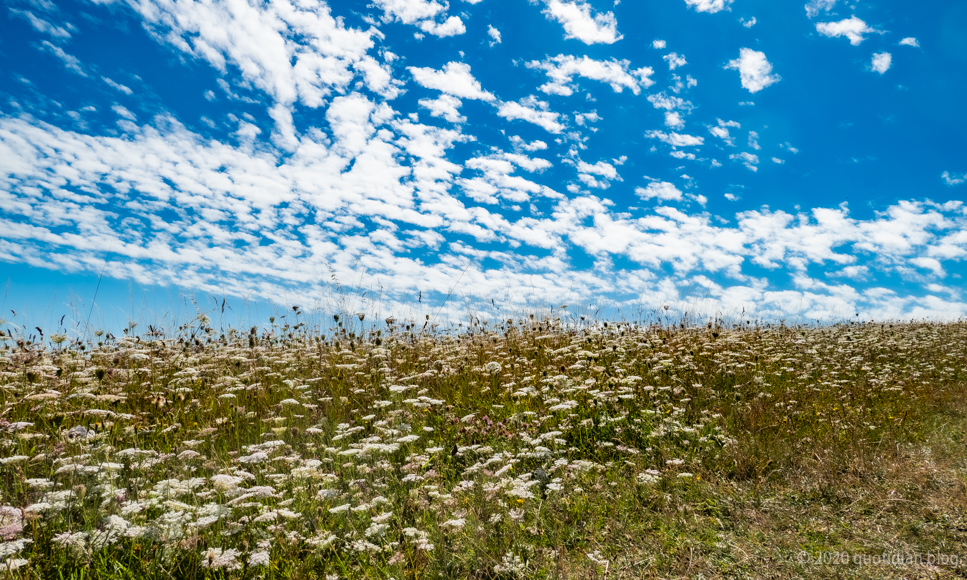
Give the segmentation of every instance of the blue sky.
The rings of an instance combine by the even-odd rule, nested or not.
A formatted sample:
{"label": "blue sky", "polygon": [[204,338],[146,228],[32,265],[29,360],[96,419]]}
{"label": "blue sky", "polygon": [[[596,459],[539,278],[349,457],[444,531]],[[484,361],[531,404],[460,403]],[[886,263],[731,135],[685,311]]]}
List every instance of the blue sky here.
{"label": "blue sky", "polygon": [[436,314],[449,293],[451,310],[486,303],[514,309],[561,305],[628,313],[666,306],[674,312],[824,320],[926,317],[950,319],[967,314],[963,285],[967,252],[967,148],[962,137],[967,129],[967,2],[851,2],[812,0],[808,4],[744,0],[667,0],[662,2],[534,0],[210,1],[132,0],[82,1],[10,0],[0,16],[0,269],[7,284],[3,316],[29,311],[36,321],[56,318],[71,293],[89,302],[103,273],[97,312],[137,318],[136,296],[152,295],[157,313],[177,295],[219,296],[261,304],[344,306],[381,313]]}

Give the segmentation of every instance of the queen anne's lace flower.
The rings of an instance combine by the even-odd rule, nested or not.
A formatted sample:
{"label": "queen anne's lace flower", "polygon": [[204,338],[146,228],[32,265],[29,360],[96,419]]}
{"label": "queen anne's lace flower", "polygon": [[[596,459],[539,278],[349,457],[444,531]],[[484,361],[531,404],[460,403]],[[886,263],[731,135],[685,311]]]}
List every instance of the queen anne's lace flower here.
{"label": "queen anne's lace flower", "polygon": [[237,559],[241,554],[238,550],[234,549],[223,550],[220,548],[209,548],[201,553],[201,558],[202,566],[209,569],[222,569],[227,571],[231,571],[241,569],[242,565]]}

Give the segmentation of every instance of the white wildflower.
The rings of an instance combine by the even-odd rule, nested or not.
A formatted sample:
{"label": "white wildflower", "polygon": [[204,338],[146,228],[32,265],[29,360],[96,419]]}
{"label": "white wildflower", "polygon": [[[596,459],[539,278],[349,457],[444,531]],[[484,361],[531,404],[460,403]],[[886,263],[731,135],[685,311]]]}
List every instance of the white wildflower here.
{"label": "white wildflower", "polygon": [[130,523],[122,517],[115,515],[111,515],[104,520],[103,529],[93,532],[91,536],[91,546],[95,549],[101,549],[113,544],[122,537],[130,526]]}
{"label": "white wildflower", "polygon": [[0,565],[0,569],[4,569],[8,571],[13,571],[19,569],[19,568],[28,564],[30,560],[19,558],[9,559]]}
{"label": "white wildflower", "polygon": [[357,552],[367,552],[374,553],[380,551],[380,547],[367,541],[363,540],[358,540],[350,543],[350,548]]}
{"label": "white wildflower", "polygon": [[268,454],[262,451],[258,451],[250,455],[238,457],[237,460],[238,462],[246,464],[255,464],[263,462],[268,460],[269,458]]}
{"label": "white wildflower", "polygon": [[380,536],[384,535],[386,531],[390,527],[386,524],[378,523],[372,523],[365,531],[365,536],[367,537]]}
{"label": "white wildflower", "polygon": [[455,531],[462,529],[466,525],[466,520],[462,518],[457,519],[449,520],[441,524],[441,527],[445,528],[449,528]]}
{"label": "white wildflower", "polygon": [[268,566],[270,563],[270,556],[269,552],[265,551],[259,551],[251,554],[248,560],[248,565],[252,567],[259,567]]}
{"label": "white wildflower", "polygon": [[17,540],[0,543],[0,558],[5,558],[18,553],[24,549],[26,545],[34,542],[30,539],[19,539]]}
{"label": "white wildflower", "polygon": [[372,517],[372,521],[376,523],[380,523],[381,524],[386,522],[393,517],[393,512],[385,512],[376,516]]}
{"label": "white wildflower", "polygon": [[193,450],[189,449],[181,452],[177,457],[180,462],[188,461],[202,456],[201,454]]}
{"label": "white wildflower", "polygon": [[223,493],[233,491],[245,480],[241,478],[225,474],[218,474],[211,477],[210,481],[213,487],[218,491]]}
{"label": "white wildflower", "polygon": [[48,512],[53,512],[60,511],[54,505],[48,502],[39,502],[30,505],[23,509],[27,513],[35,513],[44,514]]}
{"label": "white wildflower", "polygon": [[657,483],[660,478],[660,471],[650,469],[638,474],[637,479],[638,483],[647,485]]}
{"label": "white wildflower", "polygon": [[4,527],[12,525],[18,525],[22,523],[23,519],[23,511],[19,508],[11,506],[0,506],[0,527]]}
{"label": "white wildflower", "polygon": [[337,536],[328,532],[322,532],[322,533],[312,538],[305,539],[307,543],[317,548],[324,548],[332,544],[337,538]]}
{"label": "white wildflower", "polygon": [[44,478],[32,478],[30,479],[26,479],[25,482],[30,488],[34,490],[45,491],[52,489],[54,486],[54,482],[48,479]]}
{"label": "white wildflower", "polygon": [[509,574],[516,577],[523,577],[527,570],[527,566],[523,562],[520,557],[512,552],[508,552],[503,556],[501,564],[495,565],[494,570],[495,574]]}
{"label": "white wildflower", "polygon": [[209,569],[223,569],[227,571],[231,571],[241,569],[242,565],[237,559],[241,554],[237,549],[229,549],[224,551],[220,548],[209,548],[202,553],[202,566]]}
{"label": "white wildflower", "polygon": [[487,363],[484,367],[485,371],[492,374],[498,373],[502,370],[502,366],[499,362],[493,361]]}
{"label": "white wildflower", "polygon": [[605,559],[599,551],[594,551],[587,554],[587,557],[593,562],[599,566],[603,567],[606,573],[608,571],[609,561]]}
{"label": "white wildflower", "polygon": [[78,532],[74,533],[68,532],[64,532],[53,537],[53,542],[68,550],[75,555],[83,555],[86,551],[88,534],[84,532]]}

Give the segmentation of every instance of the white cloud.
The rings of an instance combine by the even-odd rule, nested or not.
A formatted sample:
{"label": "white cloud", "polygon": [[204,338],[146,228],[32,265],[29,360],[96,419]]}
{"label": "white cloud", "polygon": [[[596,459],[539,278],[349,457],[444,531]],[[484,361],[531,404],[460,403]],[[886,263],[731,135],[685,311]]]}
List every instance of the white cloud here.
{"label": "white cloud", "polygon": [[[30,11],[10,8],[10,13],[14,15],[19,16],[27,20],[36,31],[50,36],[56,39],[63,40],[71,38],[71,32],[63,27],[55,25],[37,16]],[[67,27],[73,29],[71,25]]]}
{"label": "white cloud", "polygon": [[920,45],[917,39],[913,37],[907,37],[902,39],[899,43],[901,45],[915,47],[919,47]]}
{"label": "white cloud", "polygon": [[942,277],[946,274],[939,260],[931,257],[922,256],[920,257],[912,258],[909,263],[916,267],[931,270],[934,275]]}
{"label": "white cloud", "polygon": [[647,99],[657,109],[662,109],[669,111],[681,110],[687,112],[692,110],[692,103],[679,97],[666,95],[665,93],[656,93],[648,96]]}
{"label": "white cloud", "polygon": [[728,9],[733,0],[685,0],[686,5],[691,8],[693,8],[698,12],[716,13]]}
{"label": "white cloud", "polygon": [[744,27],[749,28],[753,27],[757,24],[757,20],[754,16],[748,20],[743,19],[745,18],[740,18],[740,22]]}
{"label": "white cloud", "polygon": [[853,46],[857,46],[865,40],[864,34],[875,33],[883,33],[869,26],[862,20],[853,15],[851,18],[842,20],[837,22],[816,23],[816,30],[821,34],[828,37],[847,37]]}
{"label": "white cloud", "polygon": [[618,179],[618,170],[613,167],[615,166],[605,161],[599,161],[594,164],[586,163],[583,161],[578,161],[577,168],[580,173],[589,173],[593,175],[598,175],[607,179]]}
{"label": "white cloud", "polygon": [[461,62],[449,62],[440,71],[431,68],[407,67],[416,82],[426,88],[437,90],[459,98],[484,100],[489,102],[495,100],[494,94],[482,89],[480,82],[472,76],[470,66]]}
{"label": "white cloud", "polygon": [[708,127],[711,134],[716,137],[723,140],[728,146],[734,146],[734,141],[729,132],[729,128],[740,128],[741,126],[738,122],[732,121],[724,121],[721,119],[717,119],[717,126],[712,127]]}
{"label": "white cloud", "polygon": [[655,83],[649,77],[655,72],[649,66],[630,70],[630,62],[626,60],[597,61],[586,56],[578,58],[568,55],[560,55],[542,61],[530,61],[526,66],[533,69],[543,70],[550,81],[538,88],[544,93],[568,96],[572,95],[576,87],[572,80],[575,76],[608,83],[615,92],[622,92],[626,87],[636,95],[640,93],[642,88],[648,88]]}
{"label": "white cloud", "polygon": [[670,70],[674,70],[678,68],[687,64],[686,59],[682,56],[678,54],[673,52],[666,55],[663,58],[668,64]]}
{"label": "white cloud", "polygon": [[416,25],[425,32],[440,37],[445,37],[463,34],[466,30],[462,20],[457,16],[450,16],[441,23],[436,21],[437,17],[443,15],[447,9],[447,3],[441,4],[433,0],[374,0],[375,5],[384,11],[383,20],[387,22],[397,21],[405,24]]}
{"label": "white cloud", "polygon": [[421,30],[430,34],[440,37],[445,37],[461,35],[465,33],[466,29],[460,17],[456,16],[450,16],[443,23],[438,23],[432,20],[423,21],[419,26]]}
{"label": "white cloud", "polygon": [[461,179],[456,182],[465,194],[479,203],[496,204],[502,199],[514,203],[527,203],[536,195],[553,198],[561,196],[546,187],[520,176],[513,175],[517,167],[529,172],[540,172],[552,166],[546,159],[534,158],[519,154],[503,153],[473,158],[466,163],[467,169],[478,171],[481,175],[474,177]]}
{"label": "white cloud", "polygon": [[755,131],[749,131],[748,140],[748,146],[756,151],[762,149],[758,142],[758,133]]}
{"label": "white cloud", "polygon": [[256,125],[244,121],[240,121],[239,126],[235,133],[236,136],[242,141],[253,141],[262,131]]}
{"label": "white cloud", "polygon": [[545,0],[546,6],[543,12],[547,17],[552,18],[564,26],[566,39],[577,39],[587,44],[613,44],[624,37],[617,32],[617,22],[612,12],[600,13],[592,16],[592,7],[584,0],[565,1],[559,0]]}
{"label": "white cloud", "polygon": [[772,156],[771,161],[776,164],[780,164],[780,165],[785,163],[786,162],[782,159],[774,157],[773,158]]}
{"label": "white cloud", "polygon": [[[757,210],[738,213],[730,223],[701,211],[692,213],[662,204],[633,215],[615,211],[608,200],[582,193],[568,199],[535,181],[547,161],[498,152],[465,164],[476,191],[465,191],[456,177],[461,168],[445,158],[460,133],[399,120],[386,106],[354,93],[334,98],[326,116],[332,126],[332,142],[315,142],[310,132],[291,154],[266,148],[236,148],[190,133],[169,118],[160,128],[136,127],[121,137],[83,135],[27,119],[0,118],[0,191],[4,192],[0,248],[5,261],[67,271],[97,272],[146,284],[166,284],[236,296],[318,296],[326,293],[316,273],[330,270],[345,285],[362,290],[384,284],[384,312],[405,309],[403,294],[413,287],[445,297],[457,280],[487,297],[511,290],[521,303],[609,297],[629,306],[648,296],[658,296],[681,308],[693,307],[683,299],[693,287],[707,289],[709,312],[744,306],[765,318],[793,313],[814,318],[868,310],[885,319],[917,314],[941,317],[967,314],[961,293],[945,302],[917,291],[904,296],[875,285],[878,277],[897,273],[931,283],[948,276],[946,262],[967,258],[967,221],[961,203],[899,202],[866,219],[853,218],[845,207],[808,209],[798,214]],[[824,271],[863,271],[871,281],[865,288],[831,284],[808,277],[809,267]],[[488,211],[489,195],[496,204],[540,196],[549,208],[520,217]],[[603,260],[622,258],[631,265],[602,274],[575,264],[571,253]],[[701,200],[659,182],[635,191],[641,197]],[[794,289],[776,287],[760,274],[759,267],[792,276]],[[596,179],[611,171],[604,165],[589,164]],[[519,170],[535,172],[534,181],[514,174]],[[481,266],[488,257],[498,266]]]}
{"label": "white cloud", "polygon": [[645,133],[645,137],[652,139],[657,139],[673,147],[678,147],[701,146],[704,142],[704,138],[683,134],[679,134],[674,132],[667,134],[663,132],[653,130]]}
{"label": "white cloud", "polygon": [[[517,153],[503,153],[502,157],[511,162],[519,168],[532,173],[537,172],[541,172],[553,166],[551,162],[545,159],[530,157]],[[551,197],[557,197],[552,194]]]}
{"label": "white cloud", "polygon": [[673,183],[658,181],[653,181],[644,188],[639,187],[634,191],[638,196],[645,200],[654,198],[665,201],[681,201],[683,194]]}
{"label": "white cloud", "polygon": [[652,43],[652,47],[655,49],[661,50],[666,48],[666,41],[659,39],[655,39]]}
{"label": "white cloud", "polygon": [[869,268],[865,266],[848,266],[836,272],[829,273],[831,276],[851,278],[857,280],[865,280],[869,273]]}
{"label": "white cloud", "polygon": [[730,159],[734,160],[741,161],[745,167],[754,172],[758,171],[758,166],[759,160],[758,156],[747,152],[742,152],[742,153],[730,155]]}
{"label": "white cloud", "polygon": [[[375,58],[379,30],[353,31],[330,17],[326,5],[276,0],[271,3],[141,3],[149,30],[185,56],[207,62],[246,99],[253,90],[267,94],[278,128],[287,125],[294,140],[272,147],[255,123],[237,119],[237,132],[222,141],[192,132],[162,116],[153,127],[122,123],[120,136],[81,134],[25,118],[0,117],[0,250],[3,260],[73,271],[106,271],[107,275],[238,295],[275,296],[297,293],[320,295],[316,273],[331,266],[341,280],[447,293],[466,267],[464,283],[489,296],[511,287],[522,300],[580,296],[639,298],[639,293],[674,292],[710,272],[736,283],[710,291],[717,303],[735,303],[731,295],[762,304],[807,304],[810,311],[832,311],[830,304],[888,306],[883,312],[904,312],[915,298],[884,302],[851,288],[824,286],[801,273],[810,265],[826,271],[866,266],[872,279],[886,271],[945,277],[946,261],[967,258],[964,210],[925,202],[901,202],[868,219],[853,219],[846,209],[814,208],[797,215],[767,211],[741,212],[731,224],[716,216],[661,206],[632,215],[615,210],[610,200],[578,192],[566,197],[546,186],[558,177],[540,174],[552,164],[523,152],[547,149],[547,143],[508,137],[513,154],[480,144],[485,153],[450,153],[455,143],[474,140],[460,128],[429,126],[393,109],[388,100],[399,89],[389,55]],[[497,107],[506,119],[524,119],[562,133],[568,120],[535,97]],[[619,161],[587,164],[572,157],[581,185],[600,188],[618,179]],[[413,98],[428,114],[460,121],[461,101],[456,94],[421,94]],[[704,202],[704,198],[660,181],[635,190],[643,198]],[[692,103],[667,95],[649,95],[668,123],[681,123]],[[572,254],[603,260],[620,257],[633,266],[601,276],[571,261]],[[797,292],[773,290],[756,268],[782,269],[796,275]],[[646,135],[676,148],[703,145],[702,137],[657,131]],[[447,87],[496,102],[470,75],[470,82]],[[291,119],[292,107],[298,103],[320,110]],[[307,118],[325,119],[298,135],[295,124]],[[597,114],[583,107],[574,116],[589,124]],[[515,215],[528,200],[542,205],[523,216]],[[422,69],[434,83],[450,71]],[[581,142],[567,134],[558,140],[583,151]],[[965,175],[943,173],[950,185],[964,182]],[[444,22],[442,11],[415,24]],[[482,267],[480,256],[492,258],[499,266]],[[595,76],[576,72],[563,83]],[[694,160],[695,154],[674,150],[675,157]],[[739,125],[723,121],[711,131]],[[134,117],[118,104],[117,114]]]}
{"label": "white cloud", "polygon": [[684,127],[685,123],[683,119],[680,114],[676,112],[669,111],[665,113],[665,126],[674,129],[679,129]]}
{"label": "white cloud", "polygon": [[820,11],[827,12],[831,11],[838,0],[812,0],[804,6],[808,17],[812,18],[819,14]]}
{"label": "white cloud", "polygon": [[384,18],[388,21],[399,21],[406,24],[414,24],[425,20],[434,18],[447,10],[447,6],[432,0],[374,0],[374,4],[384,11]]}
{"label": "white cloud", "polygon": [[520,137],[515,135],[509,139],[517,150],[523,150],[531,152],[541,150],[545,150],[548,148],[547,144],[543,141],[538,140],[528,143]]}
{"label": "white cloud", "polygon": [[579,180],[588,187],[600,189],[606,189],[610,187],[612,181],[616,180],[622,181],[615,167],[607,162],[601,161],[594,164],[589,164],[579,160],[576,165]]}
{"label": "white cloud", "polygon": [[519,102],[502,102],[498,107],[498,116],[511,120],[521,120],[538,125],[551,133],[560,133],[566,127],[559,122],[560,114],[548,110],[548,103],[538,100],[535,96],[524,98]]}
{"label": "white cloud", "polygon": [[[254,88],[267,94],[274,102],[268,110],[276,125],[274,140],[277,145],[293,150],[299,145],[291,112],[295,102],[314,109],[322,106],[332,94],[343,92],[360,76],[370,90],[390,98],[399,93],[398,84],[388,71],[388,65],[382,65],[366,53],[374,46],[373,37],[380,34],[376,28],[361,30],[346,27],[343,21],[333,17],[327,4],[279,0],[268,3],[231,2],[170,2],[166,0],[142,0],[128,3],[142,18],[145,26],[159,41],[166,42],[179,51],[207,62],[223,75],[230,64],[241,73],[237,84],[248,91]],[[438,3],[396,0],[382,4],[391,12],[410,18],[417,14],[436,14]]]}
{"label": "white cloud", "polygon": [[490,46],[493,46],[502,42],[501,38],[501,34],[498,29],[494,28],[492,25],[488,25],[488,34],[491,38]]}
{"label": "white cloud", "polygon": [[116,104],[112,108],[117,115],[125,119],[133,121],[137,120],[135,115],[130,111],[124,107]]}
{"label": "white cloud", "polygon": [[436,99],[423,99],[419,100],[419,105],[424,108],[428,109],[432,117],[441,117],[452,123],[464,123],[467,119],[459,113],[459,109],[462,104],[461,99],[446,94],[444,94]]}
{"label": "white cloud", "polygon": [[127,95],[133,94],[133,90],[126,86],[122,84],[116,82],[106,77],[101,76],[101,80],[113,88]]}
{"label": "white cloud", "polygon": [[67,69],[81,76],[85,77],[89,76],[78,59],[72,55],[67,53],[59,47],[52,44],[49,41],[43,40],[40,49],[53,55],[61,61]]}
{"label": "white cloud", "polygon": [[741,48],[739,59],[729,61],[726,69],[738,70],[740,74],[741,85],[751,93],[755,93],[781,80],[780,76],[772,74],[773,67],[768,61],[764,53],[747,48]]}
{"label": "white cloud", "polygon": [[947,186],[953,186],[963,184],[967,179],[967,173],[957,174],[952,174],[946,171],[945,170],[941,176]]}
{"label": "white cloud", "polygon": [[730,146],[734,146],[734,141],[732,137],[731,137],[727,128],[720,126],[715,127],[709,127],[709,132],[714,136],[722,140]]}
{"label": "white cloud", "polygon": [[872,58],[871,69],[879,74],[883,74],[890,69],[892,62],[892,54],[885,52],[881,53],[874,53]]}

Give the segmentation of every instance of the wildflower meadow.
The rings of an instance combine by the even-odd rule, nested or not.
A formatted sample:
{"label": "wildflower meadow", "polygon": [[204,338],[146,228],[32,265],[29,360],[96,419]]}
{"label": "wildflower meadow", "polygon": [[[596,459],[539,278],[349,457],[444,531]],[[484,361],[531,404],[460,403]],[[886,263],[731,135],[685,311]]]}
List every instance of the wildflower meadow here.
{"label": "wildflower meadow", "polygon": [[94,333],[88,338],[5,336],[0,353],[0,575],[12,578],[424,578],[908,577],[966,571],[967,558],[944,568],[923,563],[889,567],[841,566],[813,558],[825,551],[857,553],[967,553],[967,471],[964,462],[967,324],[916,322],[791,326],[748,321],[668,324],[575,320],[543,315],[468,322],[447,330],[389,319],[378,324],[348,313],[327,318],[325,324],[301,322],[298,309],[261,327],[216,329],[205,315],[171,332]]}

